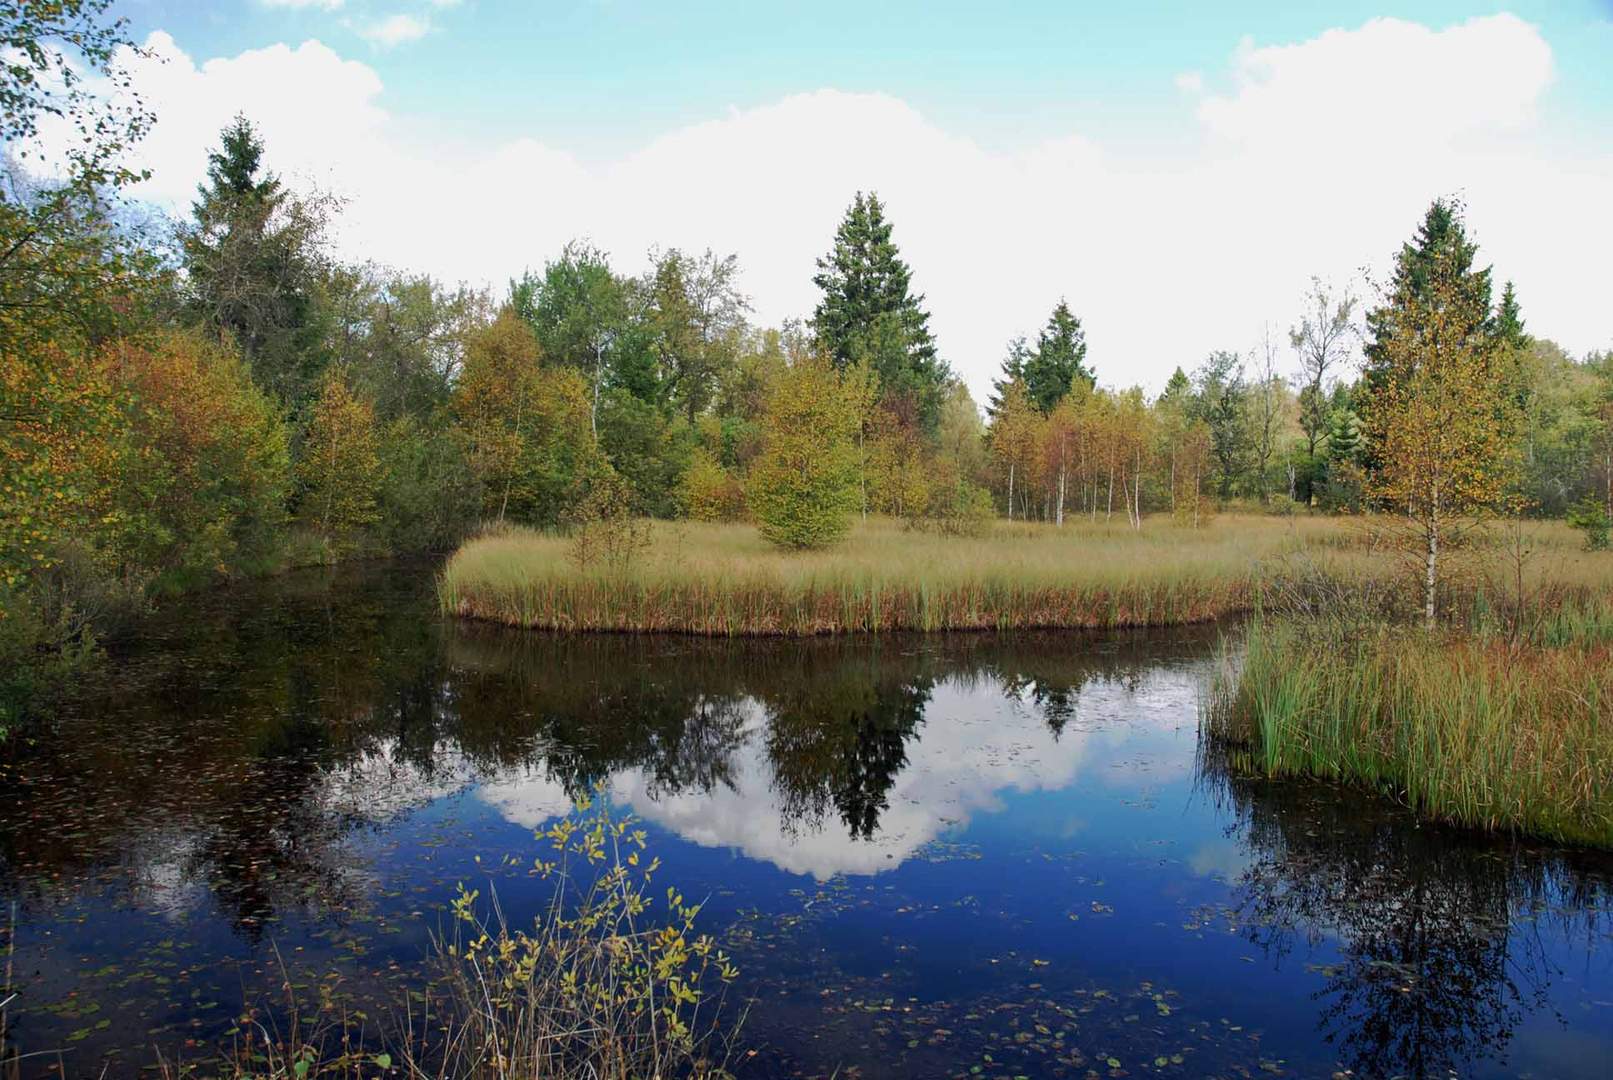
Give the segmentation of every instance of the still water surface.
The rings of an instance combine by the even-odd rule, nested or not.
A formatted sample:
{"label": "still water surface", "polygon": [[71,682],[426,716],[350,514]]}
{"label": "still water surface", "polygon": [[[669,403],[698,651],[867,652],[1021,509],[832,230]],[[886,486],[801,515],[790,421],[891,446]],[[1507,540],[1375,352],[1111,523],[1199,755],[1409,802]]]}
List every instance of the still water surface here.
{"label": "still water surface", "polygon": [[531,833],[597,784],[648,824],[665,883],[708,901],[702,919],[739,957],[739,995],[755,1000],[743,1041],[758,1050],[741,1075],[875,1077],[1206,1076],[1606,1076],[1613,1048],[1613,861],[1603,855],[1492,841],[1421,826],[1383,800],[1314,785],[1264,783],[1228,776],[1198,754],[1198,699],[1215,659],[1214,631],[739,642],[606,636],[556,637],[442,623],[432,611],[429,564],[403,562],[302,573],[175,604],[120,658],[116,691],[89,700],[45,739],[7,748],[0,775],[0,898],[16,909],[8,1053],[58,1051],[18,1062],[22,1075],[132,1075],[162,1052],[197,1057],[288,974],[310,996],[322,985],[381,1030],[395,1022],[458,881],[497,895],[512,921],[532,917],[544,886],[500,861],[541,853]]}

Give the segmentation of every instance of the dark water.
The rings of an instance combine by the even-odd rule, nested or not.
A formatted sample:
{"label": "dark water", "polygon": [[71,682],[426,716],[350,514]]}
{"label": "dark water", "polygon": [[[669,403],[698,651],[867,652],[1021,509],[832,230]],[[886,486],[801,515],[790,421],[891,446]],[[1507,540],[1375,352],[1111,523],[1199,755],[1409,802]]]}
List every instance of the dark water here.
{"label": "dark water", "polygon": [[439,623],[429,600],[430,566],[416,562],[303,574],[185,602],[162,616],[120,662],[118,685],[32,745],[11,744],[0,774],[0,899],[16,902],[8,1053],[61,1052],[20,1059],[21,1074],[132,1075],[162,1054],[200,1057],[288,978],[302,995],[330,994],[379,1033],[394,1024],[458,881],[496,892],[513,921],[531,918],[543,886],[499,861],[540,851],[531,832],[596,784],[648,823],[665,882],[709,900],[702,918],[739,956],[741,995],[756,999],[745,1034],[749,1076],[1289,1076],[1606,1075],[1613,1056],[1613,863],[1608,857],[1478,839],[1418,825],[1384,801],[1323,787],[1243,781],[1199,760],[1196,700],[1212,661],[1212,632],[754,642],[528,635]]}

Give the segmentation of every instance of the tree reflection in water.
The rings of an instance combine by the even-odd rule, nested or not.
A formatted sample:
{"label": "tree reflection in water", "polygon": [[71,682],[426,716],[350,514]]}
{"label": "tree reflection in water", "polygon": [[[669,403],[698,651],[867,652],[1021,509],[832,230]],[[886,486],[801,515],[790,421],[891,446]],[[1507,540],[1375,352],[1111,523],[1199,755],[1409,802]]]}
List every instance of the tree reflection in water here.
{"label": "tree reflection in water", "polygon": [[1602,919],[1610,884],[1606,859],[1420,825],[1400,808],[1324,784],[1242,777],[1218,761],[1210,769],[1237,817],[1229,832],[1242,838],[1251,860],[1238,883],[1236,908],[1247,937],[1280,963],[1300,944],[1335,940],[1341,960],[1325,969],[1326,985],[1316,993],[1319,1030],[1355,1074],[1374,1077],[1466,1075],[1481,1060],[1504,1063],[1514,1034],[1522,1020],[1547,1004],[1549,987],[1559,972],[1542,939],[1545,922],[1587,949],[1608,930]]}
{"label": "tree reflection in water", "polygon": [[[1106,728],[1090,690],[1138,688],[1149,673],[1202,662],[1213,650],[1214,631],[1108,635],[968,635],[767,641],[533,634],[443,622],[430,616],[429,567],[393,566],[296,576],[191,602],[155,623],[118,669],[118,684],[36,741],[13,740],[0,753],[0,895],[23,900],[25,922],[93,895],[149,909],[209,897],[250,949],[272,922],[298,910],[327,925],[375,901],[353,838],[403,812],[476,785],[535,777],[562,802],[606,781],[630,780],[647,819],[673,804],[714,843],[739,845],[739,837],[811,853],[784,869],[821,877],[889,868],[937,833],[948,815],[989,803],[1000,788],[1068,785],[1085,735]],[[1598,910],[1608,902],[1608,861],[1429,830],[1366,797],[1324,786],[1254,782],[1207,758],[1203,774],[1226,799],[1232,840],[1249,861],[1236,889],[1240,926],[1277,961],[1326,939],[1340,955],[1317,996],[1319,1029],[1358,1075],[1427,1077],[1506,1057],[1518,1025],[1541,1008],[1556,974],[1547,940],[1561,943],[1576,912],[1586,939],[1607,933]],[[743,820],[729,833],[715,827],[719,804]],[[1186,699],[1169,707],[1192,723]],[[977,716],[948,714],[962,700]],[[931,770],[920,789],[901,783]]]}

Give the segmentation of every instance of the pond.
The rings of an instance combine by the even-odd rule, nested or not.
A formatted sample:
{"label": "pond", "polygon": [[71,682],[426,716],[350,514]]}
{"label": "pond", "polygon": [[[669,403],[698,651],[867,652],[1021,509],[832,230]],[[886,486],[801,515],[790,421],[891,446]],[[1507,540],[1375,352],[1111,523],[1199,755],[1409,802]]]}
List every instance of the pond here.
{"label": "pond", "polygon": [[396,1022],[459,882],[496,895],[512,922],[531,920],[545,889],[523,869],[542,848],[532,832],[596,786],[647,824],[665,883],[707,902],[701,919],[738,957],[737,997],[752,1000],[741,1076],[903,1077],[1472,1075],[1603,1076],[1613,1053],[1613,858],[1420,826],[1390,801],[1324,785],[1260,782],[1230,775],[1199,750],[1197,702],[1217,657],[1215,629],[1119,634],[974,635],[790,641],[540,635],[442,622],[433,611],[430,563],[392,562],[300,573],[173,603],[117,659],[116,691],[90,696],[46,736],[8,745],[0,769],[0,929],[12,947],[7,1046],[21,1075],[124,1075],[219,1044],[245,1008],[277,998],[282,982],[335,996],[376,1032]]}

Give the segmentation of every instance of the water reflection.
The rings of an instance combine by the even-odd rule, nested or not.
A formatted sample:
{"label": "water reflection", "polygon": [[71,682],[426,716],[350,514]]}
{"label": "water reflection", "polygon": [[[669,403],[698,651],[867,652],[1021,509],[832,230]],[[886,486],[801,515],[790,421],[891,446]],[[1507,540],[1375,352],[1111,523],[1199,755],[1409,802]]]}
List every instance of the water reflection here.
{"label": "water reflection", "polygon": [[[729,847],[788,871],[818,877],[887,871],[1007,789],[1058,788],[1070,780],[1080,762],[1085,731],[1060,739],[1081,694],[1122,694],[1143,668],[1162,666],[1155,640],[1111,640],[1098,650],[1071,650],[1069,640],[1051,637],[724,642],[602,637],[573,639],[471,628],[452,631],[447,654],[457,671],[478,677],[477,711],[522,708],[533,732],[532,759],[488,772],[479,795],[527,826],[566,809],[568,799],[599,780],[642,815],[701,845]],[[1066,704],[1050,723],[1042,702],[1055,698]],[[460,698],[461,721],[473,710]]]}
{"label": "water reflection", "polygon": [[1609,866],[1605,857],[1492,841],[1444,829],[1420,827],[1403,812],[1308,785],[1266,782],[1224,774],[1221,778],[1237,818],[1233,827],[1249,857],[1237,883],[1236,911],[1248,938],[1277,963],[1327,938],[1336,944],[1336,959],[1318,967],[1326,982],[1312,996],[1318,1005],[1317,1028],[1348,1068],[1363,1076],[1427,1077],[1470,1074],[1482,1060],[1505,1065],[1516,1028],[1539,1009],[1551,1010],[1549,991],[1562,966],[1548,938],[1589,959],[1608,935]]}
{"label": "water reflection", "polygon": [[[859,1001],[910,994],[915,1014],[948,1031],[1037,999],[1060,1039],[1024,1067],[1035,1074],[1079,1041],[1103,980],[1127,981],[1153,1026],[1118,1005],[1106,1045],[1168,1063],[1232,1030],[1262,1030],[1298,1071],[1420,1076],[1501,1068],[1526,1056],[1544,1073],[1574,1074],[1612,1048],[1599,1002],[1613,999],[1607,947],[1609,860],[1427,830],[1380,801],[1323,787],[1255,783],[1195,754],[1196,694],[1213,661],[1214,630],[1113,636],[981,635],[745,642],[527,634],[438,622],[431,614],[428,566],[394,564],[293,577],[185,604],[126,647],[114,692],[91,696],[52,734],[0,750],[0,897],[21,900],[23,945],[58,940],[83,970],[103,970],[159,947],[175,922],[211,950],[186,959],[188,978],[230,983],[219,957],[262,958],[273,944],[331,959],[331,944],[400,972],[412,954],[362,939],[439,903],[455,881],[600,784],[675,842],[711,856],[701,888],[728,891],[757,943],[755,982],[802,1012],[802,1046],[824,1025],[816,992],[845,968],[863,968]],[[901,1055],[931,1032],[894,1029],[865,1053],[891,1076],[952,1068],[944,1041],[922,1068]],[[58,954],[36,952],[31,1000],[102,994]],[[1156,1009],[1141,964],[1176,970],[1202,1013]],[[1257,970],[1200,929],[1214,920],[1268,961]],[[1583,1041],[1575,1055],[1547,1060],[1546,1019]],[[143,1015],[105,1036],[144,1045],[151,1020]],[[217,986],[169,1003],[174,1022],[200,1024],[188,1010]],[[806,1073],[831,1072],[842,1062],[799,1052]],[[77,1033],[41,1018],[33,1029],[42,1040]],[[795,892],[818,898],[804,922]],[[1224,1053],[1216,1068],[1261,1062]],[[1028,1054],[1039,1044],[998,1032]]]}

